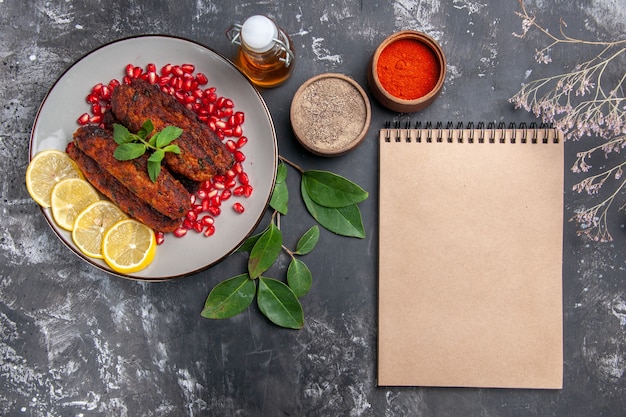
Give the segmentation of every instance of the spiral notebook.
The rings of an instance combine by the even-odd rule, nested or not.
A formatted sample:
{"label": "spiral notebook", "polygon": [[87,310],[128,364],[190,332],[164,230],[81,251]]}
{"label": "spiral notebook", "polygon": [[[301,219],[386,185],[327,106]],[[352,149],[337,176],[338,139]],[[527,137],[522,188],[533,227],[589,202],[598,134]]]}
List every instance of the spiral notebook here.
{"label": "spiral notebook", "polygon": [[562,135],[554,129],[536,125],[452,124],[388,126],[380,130],[379,251],[378,386],[436,386],[558,389],[562,387],[562,249],[564,152]]}

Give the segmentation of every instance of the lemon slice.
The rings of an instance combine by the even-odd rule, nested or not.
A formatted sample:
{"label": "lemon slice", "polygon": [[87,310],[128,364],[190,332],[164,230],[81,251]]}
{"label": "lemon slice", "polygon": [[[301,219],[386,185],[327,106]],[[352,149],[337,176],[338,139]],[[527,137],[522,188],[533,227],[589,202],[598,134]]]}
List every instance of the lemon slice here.
{"label": "lemon slice", "polygon": [[107,200],[100,200],[93,203],[79,213],[75,221],[72,233],[73,240],[77,247],[87,256],[94,258],[102,259],[102,242],[104,234],[108,229],[120,220],[127,218],[126,214],[119,209],[115,204]]}
{"label": "lemon slice", "polygon": [[54,219],[59,226],[67,230],[72,231],[76,217],[88,206],[100,199],[97,192],[86,180],[78,178],[69,178],[59,182],[53,187],[50,200],[52,213]]}
{"label": "lemon slice", "polygon": [[104,235],[102,245],[102,252],[104,260],[114,271],[126,274],[136,272],[141,270],[148,266],[153,260],[156,252],[156,240],[154,231],[150,228],[142,223],[130,218],[118,222],[107,230]]}
{"label": "lemon slice", "polygon": [[50,207],[51,203],[51,191],[54,185],[64,179],[71,178],[83,178],[83,175],[78,166],[66,153],[59,150],[45,150],[36,154],[30,162],[26,171],[26,186],[29,193],[35,202],[45,208]]}

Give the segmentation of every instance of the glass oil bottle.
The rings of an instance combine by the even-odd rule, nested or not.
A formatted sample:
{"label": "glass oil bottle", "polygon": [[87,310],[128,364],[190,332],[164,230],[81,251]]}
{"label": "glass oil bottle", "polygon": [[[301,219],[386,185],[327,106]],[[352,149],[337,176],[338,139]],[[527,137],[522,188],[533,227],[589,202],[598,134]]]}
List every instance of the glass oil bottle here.
{"label": "glass oil bottle", "polygon": [[234,61],[235,65],[249,78],[252,83],[259,87],[266,88],[276,87],[286,81],[292,73],[295,59],[293,45],[287,34],[270,19],[262,15],[255,15],[248,18],[242,25],[234,24],[225,33],[232,43],[239,46]]}

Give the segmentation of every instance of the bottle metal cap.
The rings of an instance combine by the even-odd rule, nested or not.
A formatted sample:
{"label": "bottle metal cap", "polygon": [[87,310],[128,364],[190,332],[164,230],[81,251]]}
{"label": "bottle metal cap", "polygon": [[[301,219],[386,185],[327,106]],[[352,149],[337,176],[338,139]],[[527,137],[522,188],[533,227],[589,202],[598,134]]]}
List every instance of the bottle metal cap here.
{"label": "bottle metal cap", "polygon": [[243,24],[241,30],[241,38],[246,47],[255,52],[265,52],[269,50],[273,47],[278,36],[278,29],[272,20],[262,15],[256,15],[248,18]]}

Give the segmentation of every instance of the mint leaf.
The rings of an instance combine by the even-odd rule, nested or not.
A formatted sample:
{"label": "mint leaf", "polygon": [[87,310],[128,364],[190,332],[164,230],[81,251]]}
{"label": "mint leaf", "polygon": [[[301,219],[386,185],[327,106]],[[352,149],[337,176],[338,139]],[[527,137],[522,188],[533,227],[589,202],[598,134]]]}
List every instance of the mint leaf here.
{"label": "mint leaf", "polygon": [[154,130],[154,126],[151,120],[150,121],[149,119],[144,122],[142,126],[137,133],[137,134],[140,138],[145,140]]}
{"label": "mint leaf", "polygon": [[175,145],[169,145],[164,147],[163,150],[163,151],[167,152],[171,152],[176,154],[180,154],[181,151],[180,150],[179,146],[174,144]]}
{"label": "mint leaf", "polygon": [[145,153],[146,149],[145,145],[141,143],[123,143],[117,147],[114,152],[114,157],[118,160],[122,160],[122,161],[135,159],[141,156]]}
{"label": "mint leaf", "polygon": [[158,162],[148,160],[147,167],[149,176],[152,182],[156,182],[161,169],[161,166],[160,161]]}
{"label": "mint leaf", "polygon": [[117,144],[121,144],[126,143],[133,141],[132,135],[131,135],[129,131],[125,126],[116,123],[114,124],[113,125],[113,130],[114,140]]}
{"label": "mint leaf", "polygon": [[179,137],[183,132],[183,130],[177,127],[173,126],[167,126],[159,132],[158,132],[156,140],[156,148],[162,148],[168,145],[173,141]]}
{"label": "mint leaf", "polygon": [[159,163],[163,160],[165,155],[165,151],[161,149],[158,149],[152,153],[148,159],[149,162],[159,162]]}

